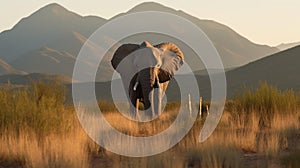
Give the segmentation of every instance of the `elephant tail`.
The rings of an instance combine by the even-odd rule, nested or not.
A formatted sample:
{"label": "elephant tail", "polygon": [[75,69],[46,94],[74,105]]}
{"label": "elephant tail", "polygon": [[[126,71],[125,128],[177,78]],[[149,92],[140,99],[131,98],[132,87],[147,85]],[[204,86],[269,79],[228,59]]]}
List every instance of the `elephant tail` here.
{"label": "elephant tail", "polygon": [[173,43],[169,42],[165,43],[161,43],[154,46],[154,47],[159,48],[164,50],[168,50],[172,52],[173,52],[182,59],[182,61],[184,60],[184,56],[182,52],[179,48],[178,46]]}

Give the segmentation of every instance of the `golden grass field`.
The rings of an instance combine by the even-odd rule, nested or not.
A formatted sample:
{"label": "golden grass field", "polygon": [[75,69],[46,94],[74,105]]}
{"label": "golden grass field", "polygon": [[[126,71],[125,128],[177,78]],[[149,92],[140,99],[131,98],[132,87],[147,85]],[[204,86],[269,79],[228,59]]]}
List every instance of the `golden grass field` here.
{"label": "golden grass field", "polygon": [[[154,156],[139,158],[133,158],[117,155],[106,150],[94,143],[85,133],[78,122],[75,111],[72,106],[64,104],[63,86],[57,83],[47,84],[39,82],[33,83],[30,87],[20,90],[10,89],[10,85],[0,90],[0,167],[94,167],[197,167],[211,167],[215,168],[224,167],[299,167],[300,163],[300,121],[299,96],[293,91],[280,92],[275,88],[263,84],[258,90],[247,91],[233,99],[227,101],[224,113],[217,128],[209,139],[203,143],[198,142],[199,134],[206,117],[198,118],[190,131],[176,146],[165,152]],[[177,114],[178,110],[174,102],[159,118],[152,122],[146,123],[139,123],[130,121],[114,110],[104,112],[105,117],[112,126],[125,133],[136,136],[147,136],[156,134],[171,125]],[[99,102],[103,106],[112,106],[107,102]]]}

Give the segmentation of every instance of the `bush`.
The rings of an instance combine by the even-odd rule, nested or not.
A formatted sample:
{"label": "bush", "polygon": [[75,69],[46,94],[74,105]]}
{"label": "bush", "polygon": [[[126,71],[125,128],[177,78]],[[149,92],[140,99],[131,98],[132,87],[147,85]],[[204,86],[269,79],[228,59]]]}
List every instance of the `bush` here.
{"label": "bush", "polygon": [[300,163],[300,159],[299,161],[300,155],[300,149],[295,149],[297,150],[294,150],[290,153],[289,154],[282,157],[281,159],[281,163],[286,167],[292,167],[290,168],[296,167],[294,168],[299,167]]}
{"label": "bush", "polygon": [[65,86],[61,83],[57,81],[50,82],[44,83],[40,81],[36,82],[32,81],[30,85],[23,87],[19,88],[15,88],[9,84],[7,86],[0,89],[0,126],[1,132],[5,132],[2,130],[10,130],[17,131],[27,127],[35,130],[38,135],[51,132],[56,132],[63,131],[63,128],[68,128],[64,121],[72,119],[74,115],[72,110],[67,110],[64,105],[65,97]]}
{"label": "bush", "polygon": [[255,115],[259,116],[259,127],[271,127],[271,121],[275,114],[290,113],[295,112],[299,103],[299,98],[292,89],[284,91],[279,91],[275,86],[269,86],[266,82],[260,84],[259,88],[252,90],[246,90],[240,95],[235,96],[233,100],[227,102],[226,106],[227,110],[231,112],[234,117],[238,117],[242,115],[248,115],[255,112]]}

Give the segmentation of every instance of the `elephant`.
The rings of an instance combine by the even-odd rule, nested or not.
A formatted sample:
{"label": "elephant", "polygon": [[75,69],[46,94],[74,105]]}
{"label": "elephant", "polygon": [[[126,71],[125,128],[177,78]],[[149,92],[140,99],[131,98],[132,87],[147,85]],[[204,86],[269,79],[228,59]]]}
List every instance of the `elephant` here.
{"label": "elephant", "polygon": [[170,42],[157,44],[157,45],[152,46],[149,42],[145,41],[140,44],[124,44],[117,48],[113,55],[111,62],[113,67],[120,75],[130,106],[130,112],[132,117],[139,118],[138,109],[139,103],[142,102],[147,116],[153,118],[161,114],[161,109],[162,99],[168,86],[169,82],[173,77],[175,73],[184,63],[184,56],[181,50],[175,44]]}

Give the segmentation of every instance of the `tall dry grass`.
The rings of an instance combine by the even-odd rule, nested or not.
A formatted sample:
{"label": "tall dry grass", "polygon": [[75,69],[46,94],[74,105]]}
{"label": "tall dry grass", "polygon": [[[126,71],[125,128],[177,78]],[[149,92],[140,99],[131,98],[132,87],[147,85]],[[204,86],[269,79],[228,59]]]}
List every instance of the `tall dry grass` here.
{"label": "tall dry grass", "polygon": [[14,88],[9,84],[5,87],[0,89],[0,166],[9,167],[88,167],[89,163],[89,147],[92,142],[82,130],[72,107],[64,104],[65,96],[64,98],[65,86],[56,81],[50,83],[36,82],[32,81],[31,85],[21,88]]}
{"label": "tall dry grass", "polygon": [[[229,112],[229,117],[226,118],[226,122],[233,126],[229,129],[233,131],[236,130],[236,135],[232,132],[227,130],[228,135],[232,135],[235,136],[229,139],[236,141],[235,143],[244,150],[253,152],[269,162],[275,161],[280,163],[280,158],[285,157],[292,151],[299,148],[300,140],[298,136],[299,132],[300,117],[299,108],[299,96],[293,90],[279,91],[276,87],[270,86],[263,82],[258,89],[252,90],[248,90],[241,94],[236,96],[233,100],[227,102],[227,109]],[[284,165],[289,165],[286,161]],[[271,166],[267,164],[263,166]]]}
{"label": "tall dry grass", "polygon": [[[299,106],[299,96],[292,89],[284,91],[281,91],[274,86],[270,86],[266,83],[261,83],[259,87],[255,89],[248,89],[243,92],[235,97],[232,101],[227,101],[227,110],[230,111],[233,117],[239,117],[242,115],[246,115],[245,118],[250,118],[246,116],[248,115],[254,114],[259,117],[259,127],[271,127],[272,120],[276,114],[283,114],[285,115],[294,114]],[[247,120],[246,123],[247,125]]]}
{"label": "tall dry grass", "polygon": [[81,131],[60,135],[55,134],[51,134],[41,138],[33,131],[28,129],[23,129],[17,134],[14,132],[9,131],[4,135],[0,137],[0,157],[3,162],[5,167],[32,167],[36,168],[41,167],[49,168],[54,167],[88,167],[89,165],[88,151],[87,146],[88,138],[85,133]]}
{"label": "tall dry grass", "polygon": [[[283,92],[264,84],[259,89],[246,92],[227,102],[226,109],[217,128],[210,138],[203,143],[199,143],[199,135],[205,118],[198,118],[189,132],[179,143],[169,150],[155,156],[139,158],[125,157],[107,151],[93,142],[88,137],[82,129],[77,119],[73,107],[64,104],[64,87],[58,83],[51,83],[33,82],[31,86],[20,89],[13,89],[8,86],[4,89],[0,89],[0,166],[5,167],[223,167],[261,167],[283,166],[290,167],[299,166],[298,158],[300,149],[299,132],[300,127],[299,100],[297,95],[292,91]],[[107,121],[116,129],[126,134],[136,136],[149,136],[154,135],[168,128],[177,116],[179,104],[174,102],[167,104],[167,110],[156,120],[146,123],[132,122],[114,110],[113,103],[105,101],[99,101]]]}

